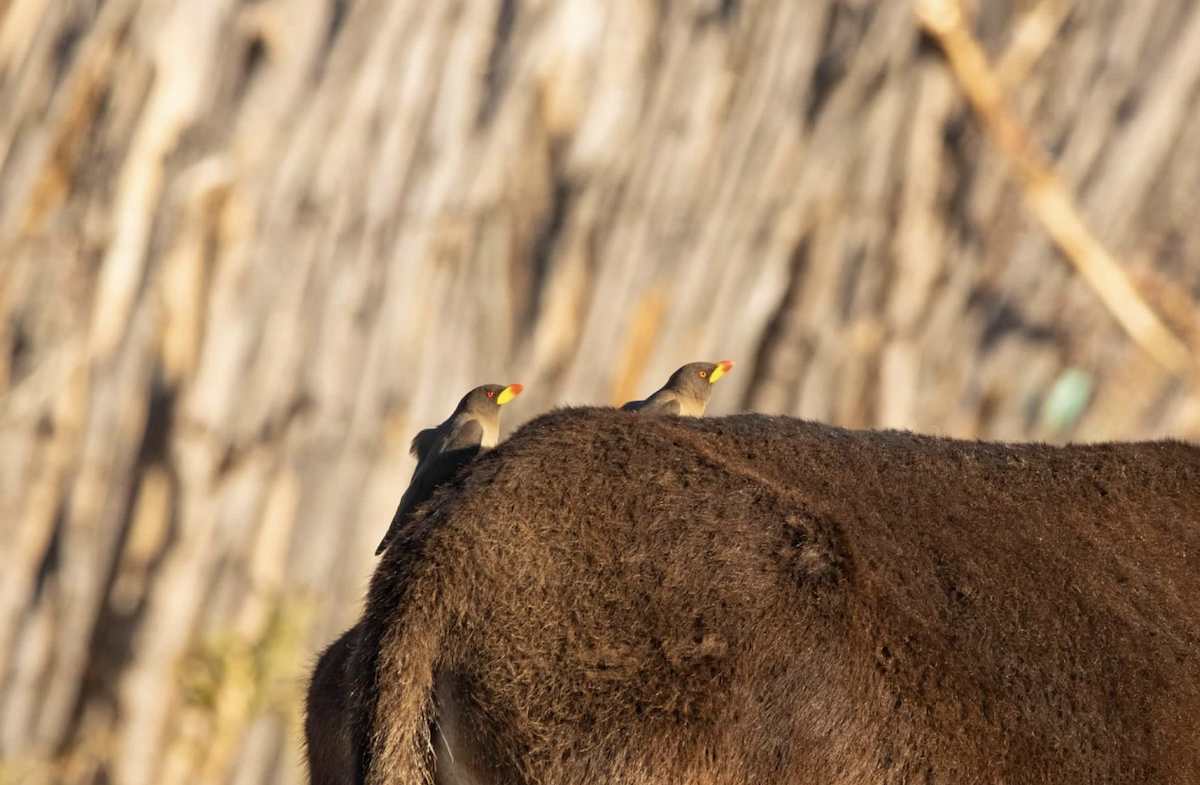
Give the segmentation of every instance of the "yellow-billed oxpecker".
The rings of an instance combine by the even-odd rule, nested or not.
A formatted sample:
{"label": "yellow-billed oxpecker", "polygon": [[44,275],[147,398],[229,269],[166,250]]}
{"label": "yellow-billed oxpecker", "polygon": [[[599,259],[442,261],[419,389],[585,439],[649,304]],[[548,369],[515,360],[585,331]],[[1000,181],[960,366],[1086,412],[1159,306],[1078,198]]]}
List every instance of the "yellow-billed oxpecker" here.
{"label": "yellow-billed oxpecker", "polygon": [[724,360],[716,363],[690,363],[676,370],[663,387],[644,400],[627,402],[621,410],[658,415],[677,415],[699,417],[703,415],[712,390],[712,385],[735,366],[732,361]]}
{"label": "yellow-billed oxpecker", "polygon": [[377,556],[385,550],[409,515],[440,485],[448,480],[463,466],[484,450],[494,448],[499,438],[499,409],[524,391],[521,384],[500,385],[490,384],[475,388],[462,398],[453,414],[438,426],[420,431],[412,441],[410,453],[417,458],[417,464],[409,486],[403,495],[389,527],[376,551]]}

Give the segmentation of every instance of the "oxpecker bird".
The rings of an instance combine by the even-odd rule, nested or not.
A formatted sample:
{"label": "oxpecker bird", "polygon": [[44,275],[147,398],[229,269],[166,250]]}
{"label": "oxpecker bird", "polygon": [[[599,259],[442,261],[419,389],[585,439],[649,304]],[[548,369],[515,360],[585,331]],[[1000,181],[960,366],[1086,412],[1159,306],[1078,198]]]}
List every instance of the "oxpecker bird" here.
{"label": "oxpecker bird", "polygon": [[717,363],[691,363],[679,368],[669,379],[665,386],[644,400],[627,402],[621,410],[658,415],[677,415],[699,417],[703,415],[712,390],[711,385],[731,370],[734,365],[732,361],[724,360]]}
{"label": "oxpecker bird", "polygon": [[499,437],[499,419],[500,407],[511,401],[523,391],[523,384],[500,385],[491,384],[475,388],[462,398],[453,414],[438,426],[420,431],[412,441],[410,453],[417,458],[417,464],[409,486],[403,495],[389,527],[376,551],[376,555],[382,554],[409,515],[440,485],[452,477],[456,471],[477,456],[481,451],[495,447]]}

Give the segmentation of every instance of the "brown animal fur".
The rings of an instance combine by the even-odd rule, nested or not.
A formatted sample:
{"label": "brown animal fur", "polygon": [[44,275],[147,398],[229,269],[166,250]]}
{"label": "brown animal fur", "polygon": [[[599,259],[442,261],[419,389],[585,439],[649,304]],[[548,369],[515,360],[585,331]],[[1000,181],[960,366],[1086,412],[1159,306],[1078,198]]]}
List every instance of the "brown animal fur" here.
{"label": "brown animal fur", "polygon": [[360,627],[356,625],[341,636],[321,654],[314,669],[307,694],[305,722],[305,748],[312,785],[347,785],[353,781],[355,766],[352,750],[350,709],[348,708],[347,669]]}
{"label": "brown animal fur", "polygon": [[381,785],[445,781],[438,715],[453,703],[456,742],[485,764],[480,781],[496,783],[781,783],[1200,782],[1200,448],[1177,442],[1057,447],[974,443],[895,432],[855,432],[782,417],[651,418],[605,409],[574,409],[541,416],[444,487],[387,552],[374,576],[352,663],[355,781]]}

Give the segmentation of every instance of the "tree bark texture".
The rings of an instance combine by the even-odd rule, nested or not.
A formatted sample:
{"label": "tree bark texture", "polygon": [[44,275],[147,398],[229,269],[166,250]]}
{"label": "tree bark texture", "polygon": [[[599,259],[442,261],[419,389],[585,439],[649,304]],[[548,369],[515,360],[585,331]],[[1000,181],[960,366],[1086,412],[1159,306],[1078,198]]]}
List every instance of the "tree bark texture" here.
{"label": "tree bark texture", "polygon": [[[356,616],[378,541],[411,472],[407,441],[478,383],[522,381],[528,391],[505,412],[506,429],[559,403],[610,404],[645,395],[687,360],[732,358],[740,364],[716,389],[709,415],[761,409],[858,427],[904,427],[965,437],[1067,439],[1197,436],[1200,414],[1195,395],[1143,355],[1050,243],[907,0],[8,0],[0,5],[0,782],[300,783],[297,705],[312,655]],[[1149,303],[1192,344],[1200,267],[1200,111],[1200,7],[1189,0],[994,1],[980,4],[972,25],[1008,83],[1010,106],[1053,160],[1095,234],[1122,260]],[[1030,19],[1055,19],[1042,49]]]}

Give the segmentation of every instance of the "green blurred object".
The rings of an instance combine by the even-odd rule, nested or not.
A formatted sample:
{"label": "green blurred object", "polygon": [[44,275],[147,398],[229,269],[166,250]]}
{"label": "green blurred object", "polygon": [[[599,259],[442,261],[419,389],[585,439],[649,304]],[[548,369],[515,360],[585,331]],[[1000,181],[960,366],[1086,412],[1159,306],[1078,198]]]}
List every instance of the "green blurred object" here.
{"label": "green blurred object", "polygon": [[1041,418],[1043,427],[1054,432],[1061,432],[1075,425],[1091,398],[1093,386],[1092,376],[1084,370],[1072,367],[1067,369],[1057,378],[1043,404]]}

